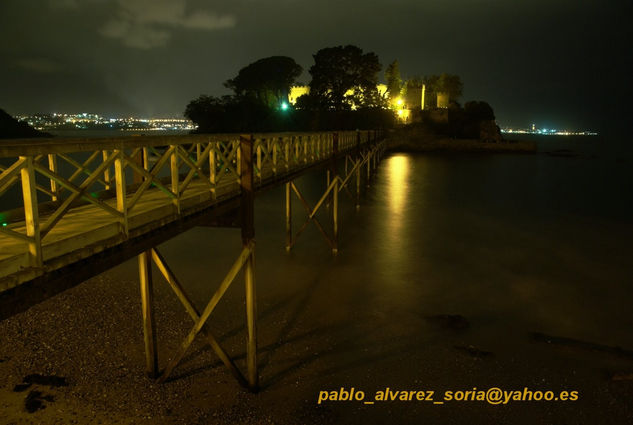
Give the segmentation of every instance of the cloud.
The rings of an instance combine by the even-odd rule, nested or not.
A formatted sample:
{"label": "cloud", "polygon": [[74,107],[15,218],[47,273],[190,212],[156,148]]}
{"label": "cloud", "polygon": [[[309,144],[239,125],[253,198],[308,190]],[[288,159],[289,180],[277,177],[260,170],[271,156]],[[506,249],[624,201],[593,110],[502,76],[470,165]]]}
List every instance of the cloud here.
{"label": "cloud", "polygon": [[117,17],[107,22],[99,31],[104,37],[118,39],[126,46],[134,48],[147,49],[163,46],[167,44],[175,30],[181,29],[209,31],[230,28],[236,26],[236,18],[231,15],[221,15],[213,12],[202,10],[189,11],[187,5],[187,0],[118,0],[116,12]]}
{"label": "cloud", "polygon": [[57,8],[67,8],[74,9],[78,8],[80,4],[78,0],[49,0],[48,3],[50,7]]}
{"label": "cloud", "polygon": [[110,0],[48,0],[48,4],[50,8],[57,9],[78,9],[87,6],[91,6],[91,4],[104,3]]}
{"label": "cloud", "polygon": [[234,17],[230,15],[226,15],[220,16],[200,11],[192,14],[182,23],[187,28],[193,29],[210,30],[234,27],[236,22]]}
{"label": "cloud", "polygon": [[51,60],[43,58],[22,58],[24,59],[19,59],[14,62],[16,66],[24,70],[39,73],[53,73],[61,70],[62,69],[61,65]]}

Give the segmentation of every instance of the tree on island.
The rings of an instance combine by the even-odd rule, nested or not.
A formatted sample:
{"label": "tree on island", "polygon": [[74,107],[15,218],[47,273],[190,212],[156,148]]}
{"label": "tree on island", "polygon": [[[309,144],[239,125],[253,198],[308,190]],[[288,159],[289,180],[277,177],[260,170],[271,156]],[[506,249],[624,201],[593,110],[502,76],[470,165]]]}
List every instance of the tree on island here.
{"label": "tree on island", "polygon": [[[310,85],[310,100],[303,102],[326,109],[341,110],[349,110],[353,104],[359,107],[372,107],[379,102],[380,95],[377,90],[378,74],[382,68],[377,55],[372,52],[364,53],[358,46],[349,45],[325,48],[318,51],[313,57],[315,62],[309,71],[312,77]],[[350,90],[354,90],[354,94],[350,97],[345,95]]]}
{"label": "tree on island", "polygon": [[184,114],[185,117],[197,125],[199,132],[208,133],[222,131],[222,126],[227,104],[231,101],[226,98],[218,98],[206,95],[202,95],[187,104]]}
{"label": "tree on island", "polygon": [[501,143],[503,140],[500,130],[495,121],[495,115],[493,109],[487,102],[481,101],[467,101],[463,108],[457,106],[451,107],[448,116],[448,121],[445,123],[428,123],[434,132],[455,138],[468,139],[477,139],[487,142]]}
{"label": "tree on island", "polygon": [[292,58],[284,56],[273,56],[258,60],[241,69],[236,77],[225,82],[225,87],[232,89],[236,96],[252,98],[265,105],[271,108],[278,108],[283,102],[287,102],[290,88],[295,82],[296,79],[303,71],[302,67],[295,62]]}
{"label": "tree on island", "polygon": [[385,69],[385,79],[387,83],[387,92],[389,97],[390,103],[393,103],[395,99],[399,98],[402,94],[403,84],[399,68],[399,64],[397,60],[395,60]]}
{"label": "tree on island", "polygon": [[440,75],[430,75],[425,78],[426,89],[430,107],[435,107],[436,103],[437,95],[441,93],[448,95],[448,101],[456,101],[461,97],[463,89],[463,84],[460,77],[456,75],[444,73]]}
{"label": "tree on island", "polygon": [[487,102],[483,101],[469,101],[465,103],[464,108],[465,113],[474,120],[478,121],[495,120],[495,116],[494,112],[492,108]]}
{"label": "tree on island", "polygon": [[275,111],[279,109],[283,102],[287,102],[290,88],[303,70],[292,58],[281,56],[274,56],[260,59],[241,69],[236,77],[225,82],[225,86],[233,90],[235,95],[220,98],[206,95],[202,95],[188,103],[184,115],[198,126],[198,132],[205,133],[259,130],[271,130],[283,125],[288,116],[275,115]]}
{"label": "tree on island", "polygon": [[[422,77],[414,76],[406,81],[406,82],[403,86],[402,92],[402,96],[405,104],[408,109],[422,109],[422,90],[425,85],[425,81]],[[428,108],[428,90],[425,93],[425,109]]]}
{"label": "tree on island", "polygon": [[202,95],[187,104],[184,115],[198,126],[197,133],[213,133],[255,131],[272,131],[278,127],[282,118],[275,111],[254,98],[247,97],[225,96],[221,98],[206,95]]}
{"label": "tree on island", "polygon": [[[313,76],[311,85],[312,94],[300,96],[294,108],[279,108],[286,99],[288,91],[302,69],[291,58],[275,57],[261,59],[241,69],[235,77],[224,84],[236,93],[231,96],[217,97],[202,95],[188,103],[184,115],[196,124],[198,133],[343,130],[384,128],[393,126],[394,114],[384,108],[385,100],[377,91],[378,72],[382,68],[375,53],[364,53],[356,46],[338,47],[319,50],[315,56],[315,64],[310,70]],[[351,110],[353,105],[357,110]]]}

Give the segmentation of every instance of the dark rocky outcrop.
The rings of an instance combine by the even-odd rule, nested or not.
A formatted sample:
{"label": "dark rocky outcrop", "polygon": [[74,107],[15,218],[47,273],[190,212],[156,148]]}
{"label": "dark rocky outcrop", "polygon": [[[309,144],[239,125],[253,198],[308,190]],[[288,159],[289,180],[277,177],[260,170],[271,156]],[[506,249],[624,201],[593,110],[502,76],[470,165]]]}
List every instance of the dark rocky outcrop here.
{"label": "dark rocky outcrop", "polygon": [[501,132],[499,127],[494,120],[484,120],[479,122],[479,138],[482,142],[495,143],[500,143],[504,142]]}
{"label": "dark rocky outcrop", "polygon": [[412,124],[390,132],[387,136],[388,148],[395,151],[426,152],[442,152],[463,153],[467,152],[494,153],[534,153],[538,150],[535,142],[525,141],[514,141],[494,139],[495,130],[490,129],[487,138],[457,138],[436,132],[434,127],[423,124]]}
{"label": "dark rocky outcrop", "polygon": [[0,109],[0,139],[26,138],[43,137],[51,137],[51,135],[34,129],[26,123],[17,121],[2,109]]}

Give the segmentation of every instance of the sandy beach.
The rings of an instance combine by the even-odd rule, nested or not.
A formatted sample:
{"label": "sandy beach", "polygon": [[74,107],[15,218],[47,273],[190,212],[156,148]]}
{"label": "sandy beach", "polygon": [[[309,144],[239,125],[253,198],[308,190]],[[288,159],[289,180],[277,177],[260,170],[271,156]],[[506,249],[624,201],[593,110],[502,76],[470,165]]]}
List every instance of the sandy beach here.
{"label": "sandy beach", "polygon": [[[283,189],[267,192],[256,204],[259,356],[261,391],[255,395],[241,388],[200,336],[168,382],[160,385],[145,376],[138,273],[134,259],[0,323],[0,407],[2,424],[245,424],[404,423],[621,424],[633,421],[633,348],[630,335],[630,288],[623,284],[629,274],[628,246],[631,224],[616,216],[624,207],[592,210],[583,193],[568,195],[555,214],[549,209],[563,183],[541,192],[538,180],[503,179],[499,176],[530,175],[532,169],[546,170],[547,183],[570,178],[568,169],[584,177],[584,164],[594,167],[598,159],[515,155],[456,157],[396,155],[385,158],[357,213],[351,202],[342,202],[340,254],[334,258],[314,226],[309,226],[291,253],[284,252]],[[240,250],[239,229],[196,228],[159,247],[199,308],[204,306]],[[244,371],[245,341],[244,283],[240,275],[210,318],[210,328]],[[155,270],[155,291],[160,367],[164,366],[193,324],[190,318]],[[547,392],[559,400],[511,400],[497,404],[481,400],[446,399],[446,393],[487,390]],[[388,388],[392,391],[425,391],[424,400],[371,401]],[[320,175],[298,181],[309,199],[316,199],[323,182]],[[365,400],[331,401],[331,394],[350,392],[364,392]],[[303,212],[296,205],[296,225],[302,224]],[[564,394],[576,392],[578,400],[562,400]]]}

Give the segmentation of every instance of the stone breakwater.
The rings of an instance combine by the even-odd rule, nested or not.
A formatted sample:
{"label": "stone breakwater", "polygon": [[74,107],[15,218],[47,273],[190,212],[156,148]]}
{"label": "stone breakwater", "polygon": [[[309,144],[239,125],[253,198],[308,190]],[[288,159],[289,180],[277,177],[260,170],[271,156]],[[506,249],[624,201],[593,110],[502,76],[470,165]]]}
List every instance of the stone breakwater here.
{"label": "stone breakwater", "polygon": [[497,143],[491,142],[485,142],[478,139],[455,139],[445,136],[428,134],[418,131],[405,129],[393,133],[387,136],[388,141],[387,145],[389,150],[413,152],[441,152],[464,153],[478,152],[487,153],[537,153],[537,148],[536,143],[527,141],[505,141]]}

